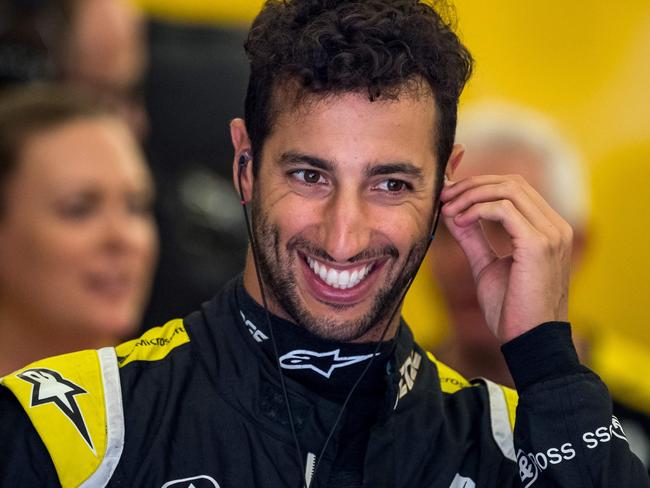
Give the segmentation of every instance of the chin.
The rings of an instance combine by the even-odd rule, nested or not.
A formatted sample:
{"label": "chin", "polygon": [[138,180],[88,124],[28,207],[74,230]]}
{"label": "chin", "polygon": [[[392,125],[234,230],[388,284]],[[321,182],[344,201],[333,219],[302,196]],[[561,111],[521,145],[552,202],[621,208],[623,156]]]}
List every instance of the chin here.
{"label": "chin", "polygon": [[[118,313],[105,311],[103,314],[95,316],[95,320],[89,320],[84,327],[88,334],[94,334],[101,338],[112,341],[117,342],[134,337],[139,331],[139,317],[132,313]],[[100,321],[97,321],[97,317],[102,317]]]}

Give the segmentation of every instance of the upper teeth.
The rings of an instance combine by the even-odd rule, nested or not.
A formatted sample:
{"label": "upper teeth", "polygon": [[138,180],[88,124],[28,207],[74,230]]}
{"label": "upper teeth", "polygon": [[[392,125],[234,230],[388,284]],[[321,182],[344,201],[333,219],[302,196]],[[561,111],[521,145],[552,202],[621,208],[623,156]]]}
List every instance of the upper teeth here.
{"label": "upper teeth", "polygon": [[357,286],[366,277],[374,265],[370,264],[347,270],[339,271],[333,268],[329,268],[323,264],[307,256],[307,261],[311,269],[326,283],[331,287],[343,289],[351,288]]}

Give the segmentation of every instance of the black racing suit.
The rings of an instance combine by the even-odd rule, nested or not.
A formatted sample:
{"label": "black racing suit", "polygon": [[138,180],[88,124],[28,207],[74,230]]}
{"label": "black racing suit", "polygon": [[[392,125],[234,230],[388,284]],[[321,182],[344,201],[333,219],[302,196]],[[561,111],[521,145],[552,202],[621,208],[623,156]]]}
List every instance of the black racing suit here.
{"label": "black racing suit", "polygon": [[3,379],[4,388],[0,388],[0,487],[59,486],[165,487],[299,487],[304,475],[312,488],[330,486],[466,488],[549,487],[650,487],[650,480],[639,460],[631,454],[617,419],[612,417],[609,391],[596,375],[578,363],[567,323],[545,323],[502,347],[519,392],[513,436],[515,393],[484,380],[467,381],[417,346],[407,325],[401,324],[397,337],[380,348],[366,379],[348,406],[321,460],[317,458],[340,410],[345,393],[372,356],[371,345],[322,342],[287,321],[273,317],[304,468],[299,465],[263,311],[244,291],[239,279],[185,320],[149,330],[142,338],[117,347],[77,353],[41,361]]}

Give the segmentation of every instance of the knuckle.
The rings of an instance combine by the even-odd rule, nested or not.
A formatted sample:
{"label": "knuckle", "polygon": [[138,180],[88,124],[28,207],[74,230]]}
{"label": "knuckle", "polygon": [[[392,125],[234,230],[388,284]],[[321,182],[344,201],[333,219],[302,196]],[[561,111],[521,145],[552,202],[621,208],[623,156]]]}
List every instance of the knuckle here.
{"label": "knuckle", "polygon": [[550,245],[553,249],[557,249],[561,247],[565,242],[562,234],[559,230],[552,226],[552,230],[549,233],[549,235],[547,239]]}
{"label": "knuckle", "polygon": [[512,175],[508,175],[509,181],[514,185],[518,187],[520,187],[528,182],[519,174],[510,174]]}
{"label": "knuckle", "polygon": [[502,199],[497,201],[497,203],[500,209],[504,211],[509,211],[513,209],[514,207],[513,203],[510,200],[506,199]]}
{"label": "knuckle", "polygon": [[517,193],[519,191],[519,187],[516,182],[513,181],[513,180],[507,179],[505,181],[500,184],[503,194],[509,195]]}

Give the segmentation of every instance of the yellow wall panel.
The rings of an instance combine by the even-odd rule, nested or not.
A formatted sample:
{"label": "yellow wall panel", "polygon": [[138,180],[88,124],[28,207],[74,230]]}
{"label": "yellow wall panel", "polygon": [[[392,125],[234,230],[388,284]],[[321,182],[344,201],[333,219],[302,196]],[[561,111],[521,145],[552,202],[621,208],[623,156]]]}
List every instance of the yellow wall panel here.
{"label": "yellow wall panel", "polygon": [[263,2],[262,0],[134,0],[138,5],[150,14],[158,17],[180,21],[189,22],[212,23],[248,23],[260,9]]}

